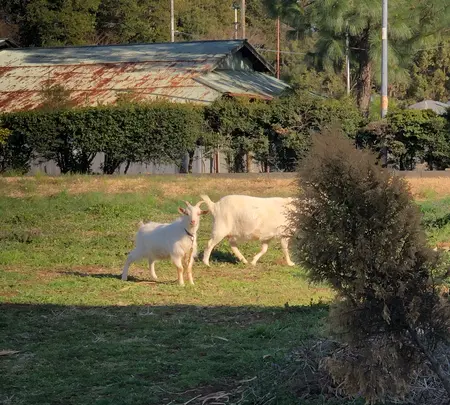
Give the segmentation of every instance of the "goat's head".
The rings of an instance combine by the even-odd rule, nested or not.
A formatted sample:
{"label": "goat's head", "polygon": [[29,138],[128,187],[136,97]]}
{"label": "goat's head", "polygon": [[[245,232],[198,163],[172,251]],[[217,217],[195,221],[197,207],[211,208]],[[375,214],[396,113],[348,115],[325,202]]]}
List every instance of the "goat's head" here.
{"label": "goat's head", "polygon": [[205,203],[203,201],[199,201],[196,205],[191,205],[187,200],[186,202],[185,200],[186,208],[179,207],[178,210],[180,213],[188,217],[190,227],[197,227],[199,224],[201,215],[205,215],[210,211],[206,210],[202,210],[200,207],[202,203]]}

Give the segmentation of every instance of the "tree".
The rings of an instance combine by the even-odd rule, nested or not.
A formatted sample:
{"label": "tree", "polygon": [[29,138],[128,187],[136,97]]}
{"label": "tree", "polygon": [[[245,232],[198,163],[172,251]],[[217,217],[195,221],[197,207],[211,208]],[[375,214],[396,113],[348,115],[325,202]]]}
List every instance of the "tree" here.
{"label": "tree", "polygon": [[438,376],[450,397],[450,379],[442,370],[438,356],[438,347],[449,339],[450,321],[449,300],[442,298],[439,287],[443,273],[438,253],[427,247],[425,233],[421,226],[421,216],[404,179],[392,175],[376,164],[376,157],[367,151],[356,150],[350,141],[338,133],[328,131],[315,137],[310,155],[303,161],[299,174],[301,193],[298,200],[298,211],[294,218],[297,232],[293,248],[312,280],[329,282],[338,294],[331,308],[329,318],[330,333],[344,345],[326,361],[327,367],[338,384],[351,395],[361,395],[369,402],[396,398],[407,393],[412,376],[422,367],[427,366]]}
{"label": "tree", "polygon": [[447,34],[447,38],[439,42],[427,49],[422,50],[417,53],[411,67],[411,82],[407,90],[407,96],[416,100],[429,99],[446,102],[450,99],[450,35]]}
{"label": "tree", "polygon": [[[368,112],[374,77],[378,82],[381,50],[381,2],[375,2],[371,0],[357,0],[353,1],[341,0],[317,0],[307,3],[304,9],[304,14],[297,13],[294,20],[299,26],[295,29],[303,35],[317,36],[316,48],[313,53],[316,58],[317,65],[324,69],[333,69],[337,71],[342,71],[346,52],[346,38],[348,37],[352,65],[356,67],[355,75],[358,105],[363,112]],[[450,12],[446,0],[435,0],[429,1],[421,0],[413,6],[406,0],[392,0],[389,5],[389,51],[390,77],[398,81],[403,73],[403,80],[405,71],[397,68],[407,68],[418,45],[422,45],[432,36],[436,36],[448,26]]]}
{"label": "tree", "polygon": [[26,7],[26,12],[21,27],[21,37],[24,45],[46,46],[67,45],[82,45],[91,42],[95,35],[95,19],[100,0],[31,0]]}
{"label": "tree", "polygon": [[156,0],[102,0],[100,4],[96,18],[97,42],[104,44],[147,42],[161,42],[169,40],[170,34],[167,27],[169,27],[169,13],[167,7],[163,7],[160,1]]}
{"label": "tree", "polygon": [[389,112],[386,121],[372,122],[358,132],[356,139],[358,146],[362,148],[367,147],[380,154],[382,147],[387,146],[389,153],[388,166],[402,170],[413,170],[417,163],[426,162],[429,170],[442,170],[450,166],[450,132],[444,117],[439,116],[430,110],[397,110]]}

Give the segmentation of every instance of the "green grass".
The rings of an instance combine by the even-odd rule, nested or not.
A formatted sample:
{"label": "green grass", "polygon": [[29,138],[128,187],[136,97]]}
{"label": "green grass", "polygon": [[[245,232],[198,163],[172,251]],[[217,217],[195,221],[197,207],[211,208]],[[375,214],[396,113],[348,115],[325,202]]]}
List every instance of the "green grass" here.
{"label": "green grass", "polygon": [[[280,246],[275,242],[255,268],[236,263],[225,241],[213,252],[211,269],[197,261],[194,266],[195,286],[179,287],[176,282],[176,270],[170,262],[159,262],[155,269],[161,281],[151,282],[145,261],[131,265],[128,283],[119,279],[126,255],[133,245],[133,237],[140,219],[170,221],[178,216],[176,209],[181,200],[199,201],[193,188],[204,180],[190,179],[183,192],[167,192],[163,179],[145,180],[146,187],[136,192],[105,192],[85,188],[91,180],[104,184],[105,179],[74,176],[56,180],[45,178],[24,179],[13,184],[2,181],[5,186],[0,192],[0,350],[18,350],[17,354],[0,357],[1,386],[0,404],[156,404],[183,404],[196,397],[189,405],[199,405],[206,394],[224,391],[230,395],[215,402],[251,404],[264,403],[262,391],[275,397],[269,403],[286,404],[298,403],[301,392],[284,373],[297,365],[290,355],[298,346],[316,340],[321,334],[331,292],[325,285],[310,285],[301,269],[284,266]],[[421,202],[432,241],[450,240],[448,220],[448,200]],[[200,258],[211,228],[211,218],[207,215],[202,222],[199,234]],[[319,392],[300,402],[306,405],[351,403],[331,400]],[[260,184],[259,194],[288,194],[287,189],[279,190],[268,184]],[[242,253],[249,258],[258,251],[258,244],[249,243],[242,246]],[[208,191],[214,197],[226,193],[214,189],[212,182]],[[45,194],[45,185],[57,189]],[[73,192],[77,186],[84,187],[82,193]],[[238,184],[235,190],[228,188],[228,194],[244,187]]]}
{"label": "green grass", "polygon": [[421,210],[423,214],[423,222],[426,227],[431,243],[446,242],[450,242],[450,197],[442,199],[425,201],[421,203]]}

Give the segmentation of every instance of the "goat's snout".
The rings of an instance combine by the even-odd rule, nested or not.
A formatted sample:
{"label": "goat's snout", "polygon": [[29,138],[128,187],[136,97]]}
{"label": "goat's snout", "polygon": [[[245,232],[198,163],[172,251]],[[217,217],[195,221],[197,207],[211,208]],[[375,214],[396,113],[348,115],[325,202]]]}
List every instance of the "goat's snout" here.
{"label": "goat's snout", "polygon": [[190,223],[190,225],[194,226],[196,223],[196,221],[195,220],[191,220]]}

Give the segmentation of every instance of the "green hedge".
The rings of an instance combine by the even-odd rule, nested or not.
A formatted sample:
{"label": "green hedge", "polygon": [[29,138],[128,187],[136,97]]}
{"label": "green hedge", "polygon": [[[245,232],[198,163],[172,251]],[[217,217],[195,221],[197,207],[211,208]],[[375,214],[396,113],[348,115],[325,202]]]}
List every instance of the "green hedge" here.
{"label": "green hedge", "polygon": [[219,134],[223,147],[227,153],[228,163],[232,171],[245,171],[246,167],[245,156],[250,152],[256,160],[266,166],[270,166],[272,170],[294,171],[299,160],[305,155],[309,147],[311,135],[320,131],[327,126],[336,125],[351,137],[355,137],[358,130],[365,122],[352,100],[323,100],[305,93],[293,93],[270,102],[256,101],[251,101],[243,99],[222,99],[205,108],[205,119],[211,130]]}
{"label": "green hedge", "polygon": [[[203,133],[203,112],[201,108],[186,104],[176,104],[164,102],[142,105],[131,105],[54,111],[50,112],[38,111],[4,114],[1,118],[3,127],[10,131],[3,152],[6,167],[27,171],[31,158],[35,155],[48,160],[55,160],[62,173],[89,173],[94,156],[99,152],[105,152],[105,161],[103,167],[104,173],[112,173],[124,162],[136,162],[179,163],[186,152],[195,148],[196,143]],[[21,157],[18,161],[8,158],[13,150],[22,150]]]}
{"label": "green hedge", "polygon": [[422,162],[426,163],[428,168],[432,170],[442,170],[450,166],[450,115],[440,116],[429,110],[391,110],[385,122],[373,122],[358,132],[357,143],[362,147],[368,147],[379,152],[383,147],[387,147],[389,154],[389,166],[402,170],[411,170],[415,168],[416,164]]}
{"label": "green hedge", "polygon": [[97,153],[104,152],[103,173],[112,174],[125,162],[158,163],[174,163],[181,166],[182,159],[188,152],[192,162],[195,146],[203,145],[207,153],[219,147],[225,153],[231,171],[242,172],[247,170],[250,161],[245,159],[250,155],[265,168],[272,170],[293,171],[309,149],[311,136],[330,126],[341,130],[356,141],[357,145],[378,151],[388,145],[391,165],[403,169],[412,169],[417,161],[426,161],[431,168],[440,169],[450,166],[450,140],[449,121],[429,111],[401,110],[391,112],[384,123],[366,123],[351,99],[338,100],[322,99],[306,93],[295,92],[269,102],[244,99],[223,98],[206,107],[193,105],[162,102],[143,104],[124,104],[81,109],[62,109],[51,111],[32,111],[0,115],[0,171],[12,170],[26,172],[33,157],[37,156],[56,162],[62,173],[90,173],[92,162]]}

